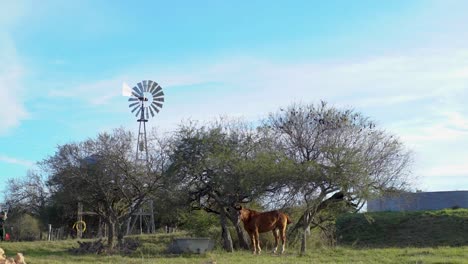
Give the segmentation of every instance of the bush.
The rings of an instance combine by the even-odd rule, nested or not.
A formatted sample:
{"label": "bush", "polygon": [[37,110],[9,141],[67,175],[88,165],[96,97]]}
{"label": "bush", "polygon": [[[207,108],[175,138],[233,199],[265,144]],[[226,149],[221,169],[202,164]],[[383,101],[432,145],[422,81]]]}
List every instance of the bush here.
{"label": "bush", "polygon": [[38,240],[41,232],[39,220],[28,214],[23,214],[12,218],[8,218],[6,228],[6,233],[10,233],[11,239],[15,241],[31,241]]}
{"label": "bush", "polygon": [[181,228],[189,232],[192,236],[201,237],[206,237],[217,238],[212,236],[215,230],[220,230],[219,223],[219,219],[215,215],[207,213],[205,211],[197,210],[187,214],[182,217],[183,221]]}

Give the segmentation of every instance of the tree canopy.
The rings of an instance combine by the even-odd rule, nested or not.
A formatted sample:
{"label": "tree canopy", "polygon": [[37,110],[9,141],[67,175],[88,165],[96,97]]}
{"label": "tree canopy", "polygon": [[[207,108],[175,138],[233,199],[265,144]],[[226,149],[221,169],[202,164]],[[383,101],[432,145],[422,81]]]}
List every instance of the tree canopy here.
{"label": "tree canopy", "polygon": [[101,133],[95,138],[76,143],[71,143],[60,146],[55,154],[41,162],[42,166],[49,174],[48,183],[51,187],[53,196],[61,197],[63,203],[70,203],[74,208],[79,201],[85,207],[94,212],[104,219],[109,228],[108,239],[109,246],[113,247],[116,237],[120,241],[125,233],[124,225],[129,218],[141,205],[152,191],[156,189],[161,181],[164,157],[158,154],[157,148],[153,149],[153,157],[148,164],[141,165],[134,159],[135,155],[133,151],[135,145],[132,134],[122,129],[117,129],[110,133]]}

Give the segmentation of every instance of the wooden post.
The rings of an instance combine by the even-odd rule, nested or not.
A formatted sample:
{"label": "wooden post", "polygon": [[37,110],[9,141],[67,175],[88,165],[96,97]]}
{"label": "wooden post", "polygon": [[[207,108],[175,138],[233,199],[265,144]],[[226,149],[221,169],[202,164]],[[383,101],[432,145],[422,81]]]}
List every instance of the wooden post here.
{"label": "wooden post", "polygon": [[[79,201],[78,206],[77,223],[82,221],[83,210],[83,206],[81,202],[80,203]],[[76,228],[77,230],[77,239],[81,239],[82,237],[82,232],[81,228]]]}
{"label": "wooden post", "polygon": [[139,218],[140,222],[139,220],[140,224],[139,222],[140,226],[140,234],[143,234],[142,221],[142,216],[143,212],[141,208],[139,210]]}
{"label": "wooden post", "polygon": [[153,235],[156,231],[155,225],[154,212],[154,201],[152,200],[150,200],[150,219],[151,233],[153,233]]}

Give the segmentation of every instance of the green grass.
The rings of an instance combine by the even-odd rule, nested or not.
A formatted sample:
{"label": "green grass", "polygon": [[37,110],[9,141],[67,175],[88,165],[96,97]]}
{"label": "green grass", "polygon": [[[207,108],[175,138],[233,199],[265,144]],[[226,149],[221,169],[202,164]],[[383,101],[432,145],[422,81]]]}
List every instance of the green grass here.
{"label": "green grass", "polygon": [[426,247],[449,246],[464,246],[468,245],[468,209],[446,209],[448,210],[412,212],[382,212],[359,214],[350,214],[340,217],[337,221],[337,236],[340,245],[346,245],[370,247]]}
{"label": "green grass", "polygon": [[182,263],[195,263],[200,264],[215,263],[219,264],[230,263],[245,263],[249,264],[278,263],[380,263],[468,263],[468,247],[404,248],[364,248],[338,247],[333,249],[325,248],[310,249],[305,256],[299,256],[298,250],[294,248],[287,248],[285,255],[273,255],[265,250],[261,255],[254,255],[247,251],[239,251],[232,253],[228,253],[218,250],[201,255],[170,255],[166,253],[166,248],[169,242],[173,239],[173,235],[160,234],[148,236],[138,236],[143,245],[131,256],[83,255],[70,255],[67,250],[77,246],[76,240],[57,241],[47,242],[42,241],[36,242],[6,242],[0,243],[0,247],[4,248],[8,256],[12,256],[17,252],[23,252],[28,264],[68,264],[81,263],[85,264],[118,263],[126,264],[149,263]]}

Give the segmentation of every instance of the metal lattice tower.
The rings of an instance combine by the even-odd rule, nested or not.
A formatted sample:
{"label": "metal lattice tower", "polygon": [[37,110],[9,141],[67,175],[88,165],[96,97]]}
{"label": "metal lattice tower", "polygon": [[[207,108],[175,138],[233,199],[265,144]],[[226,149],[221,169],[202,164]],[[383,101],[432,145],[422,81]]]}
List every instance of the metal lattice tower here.
{"label": "metal lattice tower", "polygon": [[[151,80],[145,80],[136,84],[132,89],[124,83],[122,93],[126,96],[130,96],[129,100],[129,107],[138,119],[139,125],[136,152],[136,162],[149,168],[149,160],[147,140],[146,124],[150,117],[154,117],[160,110],[163,106],[164,98],[164,93],[161,86],[158,83]],[[140,234],[143,232],[143,221],[144,221],[149,233],[154,233],[155,229],[153,205],[153,201],[149,200],[149,212],[145,212],[141,207],[138,212],[131,216],[127,224],[127,234],[130,234],[135,227],[136,221],[139,219]]]}

